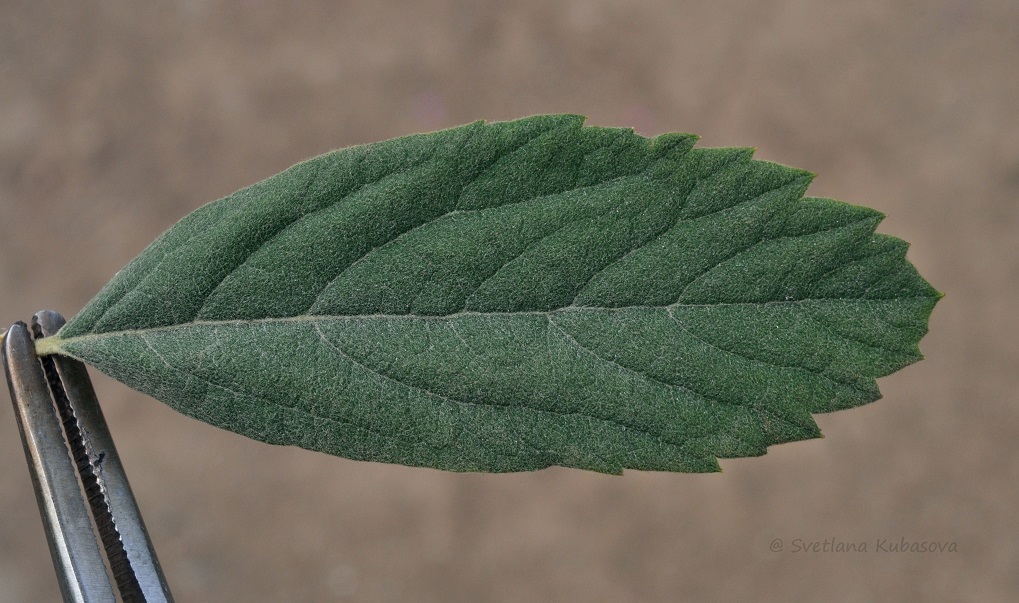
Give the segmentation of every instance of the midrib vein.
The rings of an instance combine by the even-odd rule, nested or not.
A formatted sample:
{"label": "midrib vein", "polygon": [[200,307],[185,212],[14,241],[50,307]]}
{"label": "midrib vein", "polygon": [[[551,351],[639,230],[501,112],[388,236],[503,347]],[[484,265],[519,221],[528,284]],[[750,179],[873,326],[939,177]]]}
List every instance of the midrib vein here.
{"label": "midrib vein", "polygon": [[84,342],[114,337],[139,335],[202,327],[237,326],[253,326],[261,324],[293,324],[349,320],[417,320],[440,321],[474,317],[492,319],[519,317],[538,317],[545,318],[575,312],[597,312],[608,313],[632,310],[668,310],[688,308],[757,307],[792,306],[819,303],[867,304],[886,303],[896,304],[918,299],[927,299],[923,295],[903,298],[880,299],[832,298],[811,298],[796,300],[774,300],[762,302],[730,302],[697,304],[679,303],[663,305],[636,305],[613,307],[572,305],[550,310],[491,312],[465,311],[442,315],[398,314],[385,314],[319,315],[305,314],[289,317],[272,317],[252,319],[198,320],[185,323],[138,329],[129,329],[88,334],[63,338],[57,334],[36,341],[36,350],[39,356],[63,352],[67,343]]}

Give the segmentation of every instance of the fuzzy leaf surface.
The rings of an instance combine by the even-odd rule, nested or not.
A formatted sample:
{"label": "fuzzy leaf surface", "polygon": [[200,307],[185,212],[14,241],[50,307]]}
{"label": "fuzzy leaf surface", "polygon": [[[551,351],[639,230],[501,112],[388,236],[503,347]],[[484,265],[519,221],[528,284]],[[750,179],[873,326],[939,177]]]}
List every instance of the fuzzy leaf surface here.
{"label": "fuzzy leaf surface", "polygon": [[618,474],[624,470],[717,471],[717,458],[761,455],[769,445],[820,436],[812,414],[850,408],[879,398],[875,379],[916,361],[931,310],[939,296],[905,258],[906,242],[873,232],[883,216],[874,210],[804,195],[810,173],[753,159],[748,149],[694,149],[695,136],[669,133],[649,140],[628,130],[586,127],[578,116],[540,116],[508,122],[475,124],[330,152],[196,210],[151,244],[54,337],[38,342],[38,352],[69,354],[192,417],[256,439],[359,459],[461,471],[523,471],[558,465]]}

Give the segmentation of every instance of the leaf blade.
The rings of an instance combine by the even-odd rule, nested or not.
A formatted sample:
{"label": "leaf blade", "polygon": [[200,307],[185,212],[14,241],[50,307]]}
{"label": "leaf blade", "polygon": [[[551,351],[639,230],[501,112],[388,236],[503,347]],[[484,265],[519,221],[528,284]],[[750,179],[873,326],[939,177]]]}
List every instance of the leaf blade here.
{"label": "leaf blade", "polygon": [[667,135],[649,140],[624,130],[584,127],[576,116],[545,116],[511,122],[472,125],[329,153],[196,211],[154,243],[41,349],[70,354],[198,419],[271,443],[291,444],[353,458],[466,471],[516,471],[559,465],[616,473],[628,468],[691,471],[717,471],[717,458],[761,454],[772,444],[820,435],[810,414],[851,407],[879,398],[874,379],[920,359],[918,344],[938,295],[905,259],[905,243],[874,232],[880,213],[824,199],[802,199],[810,174],[757,160],[741,149],[693,149],[690,135]]}

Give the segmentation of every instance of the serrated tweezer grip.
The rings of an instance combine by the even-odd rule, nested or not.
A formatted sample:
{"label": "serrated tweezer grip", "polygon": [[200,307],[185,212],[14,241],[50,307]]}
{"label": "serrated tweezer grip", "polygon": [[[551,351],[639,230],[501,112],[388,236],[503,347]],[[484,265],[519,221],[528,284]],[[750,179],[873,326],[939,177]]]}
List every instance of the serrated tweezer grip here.
{"label": "serrated tweezer grip", "polygon": [[[62,316],[46,311],[35,314],[32,331],[23,323],[13,324],[3,343],[3,360],[30,470],[58,578],[65,601],[96,602],[115,601],[111,578],[122,601],[167,602],[173,601],[84,365],[68,357],[52,356],[40,359],[35,353],[33,337],[53,335],[63,324]],[[94,533],[98,532],[106,556],[105,563]]]}

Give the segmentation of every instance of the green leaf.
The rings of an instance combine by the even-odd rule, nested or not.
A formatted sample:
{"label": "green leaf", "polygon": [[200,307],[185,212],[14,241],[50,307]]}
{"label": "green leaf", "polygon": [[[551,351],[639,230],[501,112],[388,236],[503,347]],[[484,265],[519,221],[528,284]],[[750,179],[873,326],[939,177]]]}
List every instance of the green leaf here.
{"label": "green leaf", "polygon": [[677,133],[646,139],[629,130],[583,127],[581,116],[540,116],[503,123],[476,124],[328,153],[199,209],[155,241],[54,337],[38,342],[38,352],[69,354],[199,420],[271,443],[293,445],[351,458],[462,471],[523,471],[558,465],[619,474],[623,469],[715,471],[718,457],[761,455],[769,445],[820,436],[812,414],[858,406],[880,397],[874,380],[921,358],[917,345],[939,295],[905,259],[907,243],[873,232],[882,214],[831,200],[803,197],[810,173],[753,159],[748,149],[692,149],[696,137]]}

